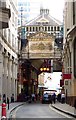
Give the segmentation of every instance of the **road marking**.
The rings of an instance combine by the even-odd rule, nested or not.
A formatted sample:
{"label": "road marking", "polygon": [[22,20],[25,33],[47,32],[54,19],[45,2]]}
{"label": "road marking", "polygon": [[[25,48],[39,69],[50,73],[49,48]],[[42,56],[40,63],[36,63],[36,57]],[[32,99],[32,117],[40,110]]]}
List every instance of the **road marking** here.
{"label": "road marking", "polygon": [[74,118],[72,117],[71,116],[66,114],[59,111],[54,108],[49,104],[49,108],[58,113],[59,114],[60,114],[68,118]]}
{"label": "road marking", "polygon": [[12,114],[12,118],[16,118],[16,113],[20,107],[23,107],[21,106],[23,105],[19,106],[14,110],[13,110],[11,114]]}

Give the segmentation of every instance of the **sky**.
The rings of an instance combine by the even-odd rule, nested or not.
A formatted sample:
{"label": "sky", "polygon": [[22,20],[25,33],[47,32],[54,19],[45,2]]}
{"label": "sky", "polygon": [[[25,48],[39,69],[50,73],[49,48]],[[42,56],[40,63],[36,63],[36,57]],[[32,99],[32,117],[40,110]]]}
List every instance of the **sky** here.
{"label": "sky", "polygon": [[63,21],[63,16],[64,2],[66,0],[34,0],[35,2],[38,1],[40,2],[41,6],[43,6],[43,8],[48,8],[50,11],[51,16],[55,17],[56,18],[61,21]]}

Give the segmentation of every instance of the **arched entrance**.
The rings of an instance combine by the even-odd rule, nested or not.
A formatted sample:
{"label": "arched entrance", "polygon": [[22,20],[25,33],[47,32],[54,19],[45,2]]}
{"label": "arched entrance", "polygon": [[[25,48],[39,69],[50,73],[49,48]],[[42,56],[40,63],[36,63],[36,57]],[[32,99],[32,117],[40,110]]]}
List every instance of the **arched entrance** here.
{"label": "arched entrance", "polygon": [[[29,36],[27,36],[28,43],[27,44],[25,48],[24,46],[21,52],[22,68],[22,76],[23,86],[27,87],[28,94],[30,94],[32,92],[36,92],[37,94],[38,82],[38,75],[43,72],[50,72],[50,73],[54,71],[62,71],[61,56],[61,52],[55,44],[55,38],[54,36],[42,31],[35,33]],[[28,81],[28,84],[26,84],[27,82],[25,81]]]}

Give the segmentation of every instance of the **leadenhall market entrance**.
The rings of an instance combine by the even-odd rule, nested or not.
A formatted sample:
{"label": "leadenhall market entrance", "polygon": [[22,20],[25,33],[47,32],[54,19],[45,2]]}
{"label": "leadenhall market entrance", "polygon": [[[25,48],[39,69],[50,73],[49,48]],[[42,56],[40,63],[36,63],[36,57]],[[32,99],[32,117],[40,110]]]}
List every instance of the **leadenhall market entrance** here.
{"label": "leadenhall market entrance", "polygon": [[38,32],[37,32],[27,37],[28,43],[27,41],[27,45],[22,48],[21,55],[19,59],[19,63],[18,76],[18,94],[22,93],[21,92],[21,90],[25,92],[25,94],[38,93],[39,91],[38,85],[44,85],[44,82],[43,75],[40,82],[40,77],[38,77],[42,74],[40,73],[45,73],[45,72],[49,73],[54,72],[61,72],[62,70],[62,60],[61,56],[63,54],[61,54],[62,52],[58,47],[55,42],[55,38],[56,39],[53,35],[51,35],[42,31]]}

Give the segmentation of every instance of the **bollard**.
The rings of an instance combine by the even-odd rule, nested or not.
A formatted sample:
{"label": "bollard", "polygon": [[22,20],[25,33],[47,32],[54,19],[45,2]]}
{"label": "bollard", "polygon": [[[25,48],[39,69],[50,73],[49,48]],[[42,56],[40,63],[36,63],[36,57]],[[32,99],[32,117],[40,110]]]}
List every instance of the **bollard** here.
{"label": "bollard", "polygon": [[6,103],[2,103],[2,118],[6,118]]}

